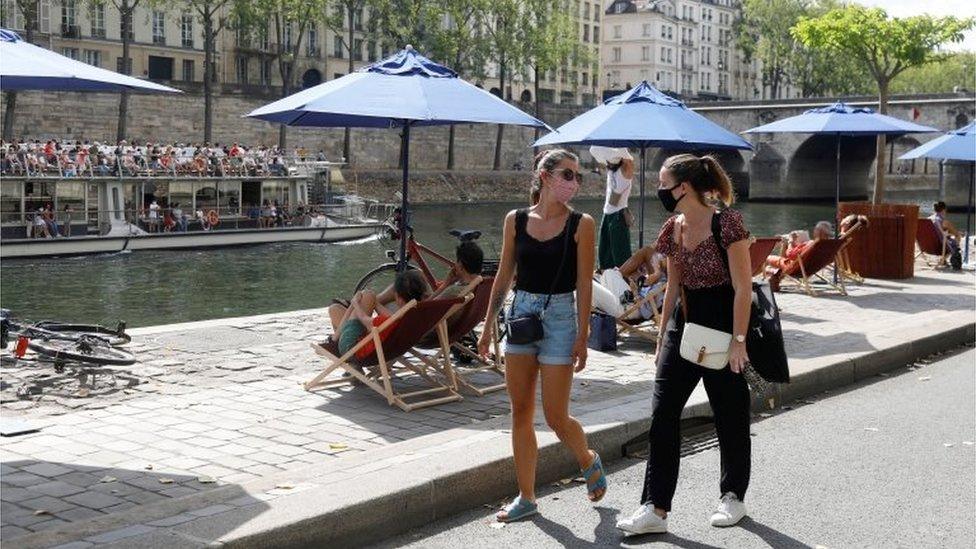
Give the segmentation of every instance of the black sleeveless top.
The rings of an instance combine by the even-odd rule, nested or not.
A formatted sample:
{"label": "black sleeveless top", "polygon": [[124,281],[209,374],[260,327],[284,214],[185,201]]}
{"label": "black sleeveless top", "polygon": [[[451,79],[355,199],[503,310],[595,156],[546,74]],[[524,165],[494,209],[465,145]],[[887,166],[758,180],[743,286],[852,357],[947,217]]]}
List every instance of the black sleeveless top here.
{"label": "black sleeveless top", "polygon": [[[576,291],[577,273],[577,246],[575,235],[582,214],[571,210],[562,232],[547,241],[538,241],[527,233],[528,209],[520,209],[516,211],[515,228],[515,250],[517,269],[515,289],[535,294],[558,294]],[[561,262],[563,265],[558,280],[555,280]]]}

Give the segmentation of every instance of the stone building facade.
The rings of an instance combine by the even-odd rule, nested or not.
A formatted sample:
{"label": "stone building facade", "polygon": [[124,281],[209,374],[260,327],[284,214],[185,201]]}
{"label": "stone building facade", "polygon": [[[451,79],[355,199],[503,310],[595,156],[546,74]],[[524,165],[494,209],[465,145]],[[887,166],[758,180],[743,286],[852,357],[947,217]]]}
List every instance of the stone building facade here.
{"label": "stone building facade", "polygon": [[770,98],[763,88],[760,63],[756,60],[747,61],[734,44],[733,23],[740,14],[736,0],[612,0],[606,9],[605,20],[606,34],[602,50],[603,70],[607,73],[608,89],[622,90],[645,80],[663,91],[679,94],[686,99],[723,100],[784,99],[798,96],[795,91],[787,87],[782,90],[781,97]]}

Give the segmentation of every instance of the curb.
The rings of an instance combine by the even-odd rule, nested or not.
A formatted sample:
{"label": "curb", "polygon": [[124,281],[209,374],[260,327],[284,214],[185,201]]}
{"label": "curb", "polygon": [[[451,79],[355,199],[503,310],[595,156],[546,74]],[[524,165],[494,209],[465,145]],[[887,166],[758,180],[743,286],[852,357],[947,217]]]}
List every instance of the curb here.
{"label": "curb", "polygon": [[[269,476],[241,486],[226,486],[207,493],[173,500],[10,540],[19,547],[49,547],[88,538],[112,539],[111,547],[229,547],[233,548],[358,547],[373,543],[466,510],[509,497],[516,492],[507,416],[424,436],[345,458],[341,469],[314,467]],[[872,337],[872,351],[830,358],[797,360],[790,385],[776,385],[769,397],[779,406],[902,367],[918,359],[976,341],[976,321],[940,314],[922,325],[897,328]],[[646,434],[650,424],[648,391],[629,391],[612,399],[575,405],[572,410],[584,426],[590,445],[608,462],[621,458],[625,443]],[[578,475],[576,463],[551,431],[539,430],[538,486]],[[711,409],[703,393],[695,391],[681,418],[711,416]],[[194,516],[181,523],[166,524],[177,513]],[[752,410],[765,410],[768,403],[756,397]],[[284,493],[275,489],[283,481],[297,487]],[[83,542],[72,547],[88,546]]]}

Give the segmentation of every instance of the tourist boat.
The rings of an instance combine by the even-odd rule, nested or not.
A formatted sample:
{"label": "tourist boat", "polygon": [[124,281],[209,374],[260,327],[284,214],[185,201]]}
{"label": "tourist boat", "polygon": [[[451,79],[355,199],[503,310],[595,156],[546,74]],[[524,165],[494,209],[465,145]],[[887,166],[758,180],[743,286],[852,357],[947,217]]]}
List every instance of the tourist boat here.
{"label": "tourist boat", "polygon": [[[242,177],[150,177],[132,178],[98,177],[27,176],[5,175],[0,183],[0,259],[49,257],[112,253],[145,250],[196,249],[284,242],[346,242],[372,237],[381,231],[392,207],[353,196],[333,197],[326,191],[327,204],[319,204],[310,209],[315,212],[292,217],[285,226],[264,226],[269,207],[276,202],[294,214],[297,208],[286,205],[309,204],[310,186],[327,184],[332,170],[328,163],[316,169],[292,170],[281,176]],[[34,237],[34,222],[40,208],[50,204],[60,225],[70,225],[70,237]],[[175,213],[187,219],[185,232],[178,224],[168,223]]]}

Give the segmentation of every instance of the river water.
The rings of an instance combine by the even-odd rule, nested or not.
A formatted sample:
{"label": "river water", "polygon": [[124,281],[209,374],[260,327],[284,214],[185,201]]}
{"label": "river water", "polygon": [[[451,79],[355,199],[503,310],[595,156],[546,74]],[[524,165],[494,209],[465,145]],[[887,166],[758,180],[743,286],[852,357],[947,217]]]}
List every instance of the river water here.
{"label": "river water", "polygon": [[[19,318],[34,320],[48,319],[113,324],[124,319],[131,327],[277,312],[326,306],[333,297],[348,296],[361,276],[385,259],[384,250],[396,248],[396,243],[383,238],[365,242],[341,244],[290,243],[195,251],[153,251],[55,259],[4,261],[0,267],[0,304]],[[506,211],[523,204],[417,205],[412,216],[417,240],[451,257],[455,239],[446,233],[453,228],[478,229],[484,233],[480,240],[488,258],[498,256],[502,220]],[[810,230],[818,220],[832,218],[833,206],[821,204],[775,204],[743,203],[736,206],[744,215],[748,228],[757,236],[767,236],[802,227]],[[666,215],[658,202],[651,199],[646,208],[645,241],[653,241]],[[599,219],[602,202],[582,201],[575,206]],[[632,233],[636,245],[637,231]]]}

